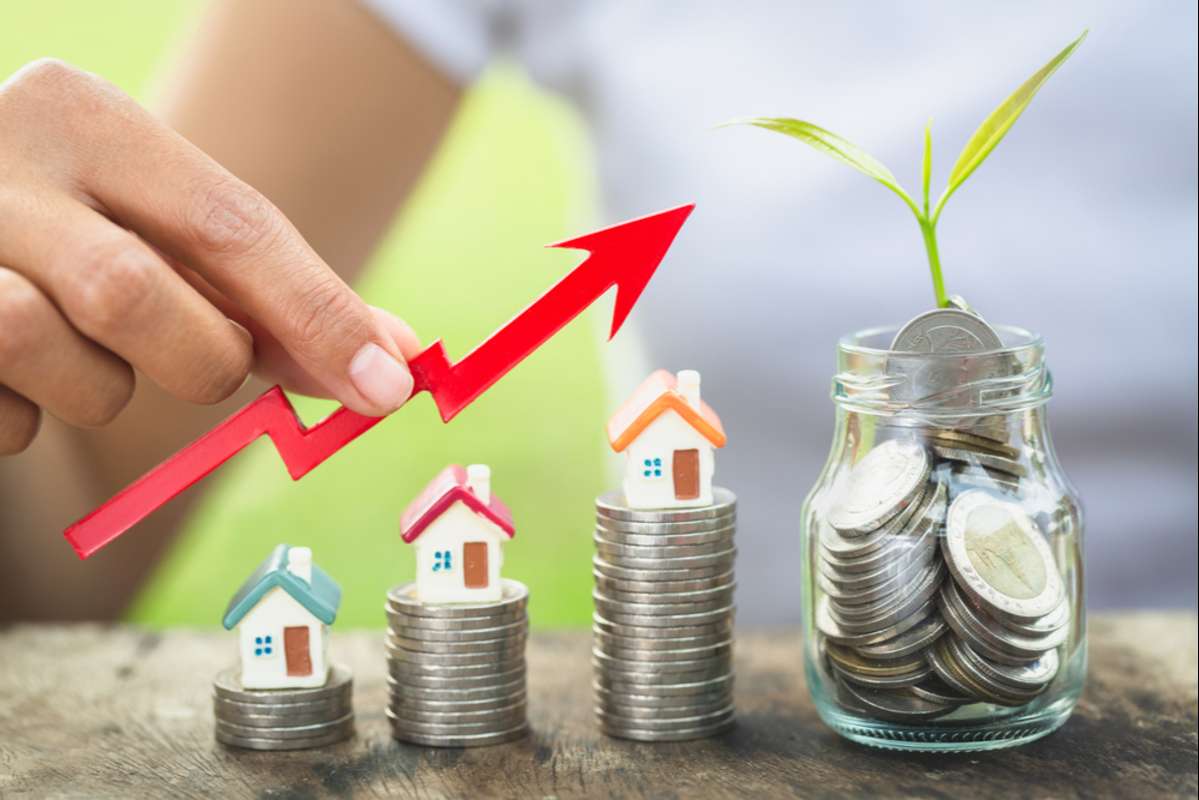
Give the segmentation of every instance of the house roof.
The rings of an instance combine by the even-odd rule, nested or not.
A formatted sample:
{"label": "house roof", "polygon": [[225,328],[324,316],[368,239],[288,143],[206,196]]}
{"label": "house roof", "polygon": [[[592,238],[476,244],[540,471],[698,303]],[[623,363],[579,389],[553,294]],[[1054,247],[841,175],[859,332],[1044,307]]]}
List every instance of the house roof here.
{"label": "house roof", "polygon": [[435,520],[455,503],[460,501],[475,513],[495,524],[510,538],[514,537],[515,531],[511,514],[505,504],[491,491],[488,503],[484,504],[467,483],[467,470],[459,465],[450,465],[435,477],[415,500],[408,505],[401,516],[400,529],[403,540],[407,543],[413,542]]}
{"label": "house roof", "polygon": [[677,377],[666,370],[660,369],[651,374],[631,395],[609,420],[607,427],[608,438],[613,449],[617,452],[623,451],[656,419],[667,411],[674,411],[715,447],[723,447],[727,439],[719,418],[711,408],[701,400],[699,409],[693,408],[677,390]]}
{"label": "house roof", "polygon": [[231,599],[222,621],[223,626],[230,630],[273,588],[281,588],[314,616],[326,625],[333,623],[340,605],[341,593],[339,585],[326,573],[313,563],[311,567],[311,583],[307,583],[287,569],[290,546],[280,543],[246,580]]}

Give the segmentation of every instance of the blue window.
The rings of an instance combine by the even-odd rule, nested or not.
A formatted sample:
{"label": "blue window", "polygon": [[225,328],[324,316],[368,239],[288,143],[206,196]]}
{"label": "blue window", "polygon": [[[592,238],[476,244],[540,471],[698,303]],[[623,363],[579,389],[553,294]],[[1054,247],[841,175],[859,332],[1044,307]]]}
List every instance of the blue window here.
{"label": "blue window", "polygon": [[254,652],[255,656],[270,656],[273,651],[273,640],[271,635],[255,636],[255,648]]}
{"label": "blue window", "polygon": [[647,478],[655,478],[662,477],[662,459],[659,457],[655,458],[645,458],[643,461],[643,476]]}
{"label": "blue window", "polygon": [[448,550],[440,550],[434,552],[434,562],[432,568],[433,572],[452,571],[452,551]]}

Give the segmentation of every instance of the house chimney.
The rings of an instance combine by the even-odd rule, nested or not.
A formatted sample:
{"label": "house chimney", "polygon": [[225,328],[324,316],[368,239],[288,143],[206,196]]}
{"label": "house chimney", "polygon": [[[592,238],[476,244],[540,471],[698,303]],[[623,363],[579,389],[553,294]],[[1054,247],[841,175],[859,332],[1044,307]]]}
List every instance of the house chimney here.
{"label": "house chimney", "polygon": [[287,567],[288,571],[302,580],[306,583],[311,584],[312,574],[312,550],[307,547],[291,547],[288,552],[288,560]]}
{"label": "house chimney", "polygon": [[677,391],[693,409],[700,410],[700,372],[693,370],[680,370],[677,374]]}
{"label": "house chimney", "polygon": [[467,486],[482,503],[486,504],[490,503],[490,467],[482,464],[472,464],[467,467]]}

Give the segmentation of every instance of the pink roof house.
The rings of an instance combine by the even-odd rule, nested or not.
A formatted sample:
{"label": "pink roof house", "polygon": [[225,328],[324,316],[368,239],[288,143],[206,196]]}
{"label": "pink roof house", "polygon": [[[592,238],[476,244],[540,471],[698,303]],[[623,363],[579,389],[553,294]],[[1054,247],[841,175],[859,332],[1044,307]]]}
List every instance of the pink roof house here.
{"label": "pink roof house", "polygon": [[458,465],[448,466],[432,480],[401,516],[400,529],[403,540],[416,548],[416,596],[420,601],[430,603],[467,603],[497,601],[501,599],[503,590],[500,572],[502,561],[502,544],[514,536],[515,531],[510,511],[490,490],[490,468],[477,463],[466,468]]}

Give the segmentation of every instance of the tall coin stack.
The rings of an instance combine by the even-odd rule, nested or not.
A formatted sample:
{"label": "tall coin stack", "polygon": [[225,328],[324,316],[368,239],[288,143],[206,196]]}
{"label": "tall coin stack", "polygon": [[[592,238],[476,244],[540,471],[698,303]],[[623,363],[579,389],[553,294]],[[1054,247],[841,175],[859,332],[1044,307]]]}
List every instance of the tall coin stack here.
{"label": "tall coin stack", "polygon": [[491,745],[513,740],[527,735],[525,648],[528,630],[527,605],[528,589],[516,580],[503,579],[503,598],[496,602],[445,605],[423,604],[416,599],[414,582],[389,591],[386,606],[389,628],[386,644],[388,667],[389,702],[386,713],[395,739],[425,746],[460,747]]}
{"label": "tall coin stack", "polygon": [[837,677],[842,705],[873,717],[912,722],[944,715],[974,701],[1016,706],[1030,701],[1046,688],[1060,667],[1056,649],[1068,635],[1071,610],[1057,566],[1043,534],[1013,496],[1024,473],[1015,450],[1002,441],[949,429],[923,430],[920,438],[894,438],[876,446],[854,466],[828,513],[829,528],[821,531],[817,560],[817,581],[822,595],[816,609],[817,638],[830,671]]}
{"label": "tall coin stack", "polygon": [[621,492],[610,492],[596,499],[597,523],[595,529],[593,647],[595,710],[602,730],[611,736],[644,741],[676,741],[710,736],[731,728],[734,719],[732,654],[736,500],[732,492],[714,486],[713,504],[708,507],[635,511],[626,506]]}
{"label": "tall coin stack", "polygon": [[257,750],[284,750],[303,749],[330,745],[350,737],[354,732],[354,719],[352,703],[352,677],[347,667],[333,665],[326,685],[320,687],[259,690],[242,689],[238,669],[230,668],[219,673],[213,684],[213,702],[216,721],[216,739],[226,745]]}

